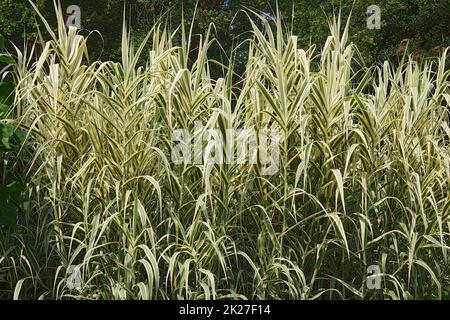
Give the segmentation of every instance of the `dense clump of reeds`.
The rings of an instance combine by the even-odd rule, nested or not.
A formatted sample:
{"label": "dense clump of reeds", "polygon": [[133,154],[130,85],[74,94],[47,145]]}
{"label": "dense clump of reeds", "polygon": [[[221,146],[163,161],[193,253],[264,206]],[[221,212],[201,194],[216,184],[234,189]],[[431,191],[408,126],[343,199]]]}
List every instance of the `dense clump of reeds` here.
{"label": "dense clump of reeds", "polygon": [[[87,40],[73,28],[67,29],[60,13],[57,35],[47,26],[51,36],[35,64],[29,64],[27,55],[18,54],[16,111],[30,135],[22,156],[29,156],[27,206],[15,229],[4,229],[0,234],[0,298],[161,299],[255,299],[442,298],[450,295],[450,185],[449,110],[450,94],[446,52],[438,59],[419,64],[406,57],[396,68],[389,63],[368,68],[355,63],[356,48],[348,42],[348,23],[342,27],[339,17],[330,22],[330,35],[320,51],[299,49],[296,36],[285,32],[278,18],[274,27],[262,17],[264,28],[254,25],[246,70],[237,84],[231,58],[222,78],[212,79],[207,49],[214,43],[210,32],[200,40],[196,59],[189,61],[190,41],[174,46],[173,35],[157,24],[138,48],[133,47],[130,33],[124,28],[122,42],[122,62],[87,62]],[[234,164],[176,164],[171,161],[173,131],[180,128],[192,129],[192,140],[199,137],[193,128],[195,121],[201,121],[206,129],[218,129],[227,144],[226,130],[239,128],[276,129],[281,132],[279,172],[270,176],[262,175],[260,165]],[[367,284],[367,270],[370,265],[380,266],[381,290],[369,290]],[[75,288],[70,286],[74,264],[78,267],[80,284]],[[138,66],[139,59],[148,53],[147,65]],[[182,39],[192,38],[181,27]]]}

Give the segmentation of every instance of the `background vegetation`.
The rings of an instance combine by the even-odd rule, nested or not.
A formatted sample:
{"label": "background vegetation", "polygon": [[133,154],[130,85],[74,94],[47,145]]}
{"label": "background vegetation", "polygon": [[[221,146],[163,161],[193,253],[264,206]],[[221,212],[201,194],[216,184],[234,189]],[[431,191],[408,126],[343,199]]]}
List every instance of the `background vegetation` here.
{"label": "background vegetation", "polygon": [[[299,37],[299,45],[306,47],[311,43],[324,43],[328,34],[327,17],[340,7],[344,18],[353,10],[353,17],[351,22],[349,36],[363,54],[365,62],[369,64],[395,58],[402,40],[410,39],[411,51],[423,56],[438,55],[436,47],[450,45],[450,5],[448,0],[384,0],[377,3],[370,0],[288,0],[279,2],[280,11],[285,23]],[[163,21],[171,24],[173,30],[181,21],[183,8],[187,25],[191,21],[197,0],[130,0],[125,2],[121,0],[61,0],[62,7],[66,8],[71,4],[80,5],[82,12],[82,25],[86,35],[88,31],[99,30],[103,38],[97,36],[91,38],[90,53],[93,59],[111,60],[120,61],[120,39],[122,24],[122,13],[125,6],[128,20],[132,27],[137,42],[141,41],[155,21],[163,17]],[[211,22],[215,24],[218,39],[225,50],[229,52],[238,38],[250,38],[251,25],[243,13],[238,12],[245,7],[266,13],[273,14],[276,8],[276,0],[199,0],[195,25],[194,34],[204,34]],[[36,15],[26,0],[0,0],[0,33],[17,44],[23,43],[23,38],[30,43],[36,37],[35,22]],[[366,26],[366,12],[368,5],[378,4],[382,11],[382,28],[378,30],[369,30]],[[56,21],[53,15],[53,4],[51,0],[33,0],[53,27]],[[247,55],[245,50],[236,58],[237,66],[243,69]],[[211,58],[222,60],[220,50],[213,47],[209,53]],[[191,41],[197,41],[195,35]]]}

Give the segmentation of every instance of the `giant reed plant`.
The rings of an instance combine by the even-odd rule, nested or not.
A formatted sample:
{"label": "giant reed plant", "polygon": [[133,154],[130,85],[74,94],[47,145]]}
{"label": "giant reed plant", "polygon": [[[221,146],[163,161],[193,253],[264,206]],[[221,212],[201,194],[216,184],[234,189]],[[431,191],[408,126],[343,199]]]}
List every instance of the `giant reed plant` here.
{"label": "giant reed plant", "polygon": [[[156,24],[139,47],[134,47],[131,33],[124,27],[122,41],[122,62],[88,62],[87,39],[72,28],[66,29],[59,7],[57,34],[44,22],[51,39],[44,43],[38,61],[31,63],[29,54],[18,52],[16,108],[22,127],[28,130],[30,145],[21,152],[29,160],[28,181],[28,205],[16,228],[0,230],[0,298],[155,299],[376,299],[449,298],[450,292],[450,184],[449,71],[446,67],[447,51],[439,59],[418,63],[406,56],[397,68],[387,62],[366,69],[358,58],[358,49],[348,42],[349,21],[343,26],[339,17],[330,20],[330,35],[319,53],[314,46],[300,50],[295,34],[286,33],[279,18],[273,27],[262,16],[263,28],[254,23],[246,70],[237,84],[232,56],[222,78],[212,79],[207,51],[214,44],[213,25],[200,39],[192,61],[191,32],[181,27],[182,44],[174,45],[175,34]],[[204,124],[203,130],[217,129],[228,146],[226,130],[242,128],[275,129],[281,131],[279,172],[270,176],[261,175],[261,165],[223,164],[176,164],[171,161],[173,131],[180,128],[191,130],[193,141],[204,133],[193,130],[196,120]],[[380,265],[381,290],[367,290],[367,267]],[[68,285],[72,265],[79,267],[81,283],[77,289]],[[144,55],[147,62],[145,66],[137,64]]]}

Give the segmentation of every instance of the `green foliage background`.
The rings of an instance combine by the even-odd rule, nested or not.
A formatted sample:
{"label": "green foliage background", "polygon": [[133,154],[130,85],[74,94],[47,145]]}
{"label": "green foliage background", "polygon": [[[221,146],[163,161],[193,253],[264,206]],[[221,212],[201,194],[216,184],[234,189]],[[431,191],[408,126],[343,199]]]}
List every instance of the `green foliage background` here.
{"label": "green foliage background", "polygon": [[[341,6],[344,17],[353,9],[352,25],[350,31],[351,39],[360,49],[367,63],[377,62],[395,58],[399,45],[403,39],[410,39],[411,51],[424,56],[434,55],[433,47],[450,45],[450,0],[385,0],[381,1],[365,0],[279,0],[279,6],[286,24],[299,36],[300,44],[306,46],[310,43],[323,43],[328,33],[327,18]],[[127,19],[133,27],[135,35],[143,37],[158,16],[175,26],[181,21],[184,8],[186,23],[190,23],[197,0],[95,0],[61,0],[62,6],[79,5],[82,11],[82,27],[87,31],[99,30],[103,38],[97,35],[90,39],[96,43],[90,46],[93,59],[118,60],[120,55],[119,50],[123,8],[127,8]],[[276,11],[276,0],[199,0],[194,30],[198,33],[205,33],[210,22],[215,24],[218,38],[225,50],[230,50],[237,37],[248,37],[249,24],[243,13],[238,13],[244,7],[268,13]],[[15,43],[23,43],[23,38],[31,42],[36,35],[35,28],[36,23],[33,11],[27,0],[0,0],[0,33]],[[368,6],[374,4],[380,6],[382,13],[382,28],[378,30],[369,30],[366,26],[366,11]],[[53,18],[53,0],[34,0],[51,22]],[[220,49],[214,49],[210,56],[220,60]],[[245,60],[245,51],[241,56]],[[236,61],[242,65],[245,61]]]}

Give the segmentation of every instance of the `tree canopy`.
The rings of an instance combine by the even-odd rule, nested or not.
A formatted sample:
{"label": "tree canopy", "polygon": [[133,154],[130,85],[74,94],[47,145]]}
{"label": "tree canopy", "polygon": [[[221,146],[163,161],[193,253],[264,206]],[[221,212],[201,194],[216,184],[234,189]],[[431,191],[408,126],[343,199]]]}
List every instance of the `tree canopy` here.
{"label": "tree canopy", "polygon": [[[373,0],[282,0],[278,5],[286,27],[292,28],[299,38],[299,45],[308,46],[310,42],[319,44],[323,43],[328,33],[327,19],[340,10],[344,17],[352,14],[350,29],[350,40],[356,44],[367,62],[376,62],[394,58],[403,44],[408,41],[410,50],[420,56],[430,56],[440,48],[450,45],[450,2],[446,0],[384,0],[377,4],[381,10],[381,28],[370,30],[366,25],[368,7],[373,4]],[[145,35],[157,19],[162,19],[171,27],[177,27],[184,16],[186,24],[190,24],[197,4],[197,10],[194,22],[194,33],[205,33],[210,24],[214,23],[220,44],[227,52],[238,40],[249,36],[250,22],[242,9],[250,9],[263,14],[274,14],[277,6],[276,0],[100,0],[61,0],[63,11],[70,5],[77,5],[81,8],[82,18],[82,27],[86,32],[96,30],[102,34],[92,36],[95,58],[116,60],[120,58],[119,52],[124,8],[126,12],[126,18],[133,29],[137,41]],[[39,22],[28,0],[0,0],[0,34],[19,45],[25,40],[31,42],[36,35],[36,26]],[[54,19],[53,0],[33,0],[49,20]],[[216,49],[219,56],[221,50]],[[245,59],[245,51],[241,59]]]}

